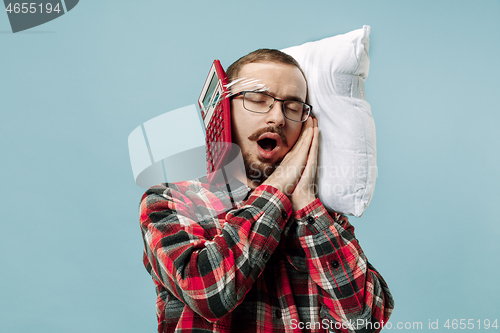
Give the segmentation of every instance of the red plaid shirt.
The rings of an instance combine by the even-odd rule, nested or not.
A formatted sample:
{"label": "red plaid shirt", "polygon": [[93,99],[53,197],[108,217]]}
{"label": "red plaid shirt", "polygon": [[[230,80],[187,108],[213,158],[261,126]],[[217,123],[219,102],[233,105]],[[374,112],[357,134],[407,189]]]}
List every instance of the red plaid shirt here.
{"label": "red plaid shirt", "polygon": [[395,305],[385,281],[367,260],[354,235],[354,229],[342,214],[328,212],[318,199],[299,211],[293,212],[291,203],[287,196],[272,186],[261,185],[254,190],[235,180],[222,187],[208,186],[204,178],[194,181],[164,184],[152,187],[143,196],[140,207],[140,219],[145,248],[144,264],[156,284],[158,332],[324,332],[329,330],[338,332],[379,331],[382,323],[386,323]]}

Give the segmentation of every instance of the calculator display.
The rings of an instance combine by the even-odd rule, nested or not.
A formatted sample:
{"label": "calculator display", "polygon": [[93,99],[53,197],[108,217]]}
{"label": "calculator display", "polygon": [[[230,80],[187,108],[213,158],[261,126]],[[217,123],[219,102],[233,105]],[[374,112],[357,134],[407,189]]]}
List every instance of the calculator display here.
{"label": "calculator display", "polygon": [[212,75],[212,78],[208,87],[208,89],[203,100],[203,108],[207,109],[211,100],[214,91],[216,87],[218,82],[218,78],[216,75]]}

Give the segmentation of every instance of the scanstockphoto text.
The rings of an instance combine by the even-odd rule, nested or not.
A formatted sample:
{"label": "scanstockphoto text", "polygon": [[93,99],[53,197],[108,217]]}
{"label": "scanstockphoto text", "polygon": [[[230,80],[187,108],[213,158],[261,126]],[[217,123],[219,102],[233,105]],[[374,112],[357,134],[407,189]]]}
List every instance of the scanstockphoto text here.
{"label": "scanstockphoto text", "polygon": [[350,320],[347,322],[341,322],[325,319],[320,322],[304,322],[293,319],[290,322],[290,326],[292,329],[311,330],[315,329],[334,330],[334,329],[338,330],[342,329],[347,330],[357,330],[364,329],[377,330],[384,327],[384,322],[376,322],[372,323],[364,319]]}
{"label": "scanstockphoto text", "polygon": [[393,323],[389,321],[385,323],[383,321],[379,322],[372,322],[364,319],[350,320],[347,322],[341,322],[325,319],[320,322],[302,322],[295,319],[290,321],[290,327],[293,329],[313,329],[338,330],[343,329],[358,330],[362,329],[373,330],[377,330],[381,328],[388,330],[420,330],[424,329],[433,330],[445,329],[450,330],[498,330],[498,319],[458,319],[434,320],[428,319],[427,322],[418,321],[410,322],[399,322]]}

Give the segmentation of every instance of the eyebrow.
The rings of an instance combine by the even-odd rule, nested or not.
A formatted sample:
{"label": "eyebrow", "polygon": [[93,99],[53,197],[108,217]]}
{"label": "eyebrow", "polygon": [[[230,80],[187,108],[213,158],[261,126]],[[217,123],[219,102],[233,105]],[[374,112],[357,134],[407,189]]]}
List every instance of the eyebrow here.
{"label": "eyebrow", "polygon": [[[296,101],[304,103],[306,102],[302,100],[302,99],[295,95],[286,95],[279,99],[283,100],[292,101]],[[276,94],[273,93],[269,91],[270,90],[266,87],[265,89],[259,90],[259,92],[262,92],[270,95],[276,98]]]}

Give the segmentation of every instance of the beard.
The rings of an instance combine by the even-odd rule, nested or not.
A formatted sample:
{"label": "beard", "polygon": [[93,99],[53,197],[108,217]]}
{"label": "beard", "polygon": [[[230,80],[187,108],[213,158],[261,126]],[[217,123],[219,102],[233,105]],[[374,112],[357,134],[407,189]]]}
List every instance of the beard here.
{"label": "beard", "polygon": [[263,183],[276,169],[282,160],[275,163],[268,162],[264,160],[258,161],[250,161],[250,155],[244,155],[243,158],[246,175],[248,179],[259,184]]}
{"label": "beard", "polygon": [[[257,156],[257,161],[251,161],[251,157],[250,152],[242,155],[243,159],[244,165],[247,178],[256,183],[261,184],[274,172],[281,162],[282,158],[275,162],[274,163],[269,160],[264,158],[260,156]],[[268,132],[275,133],[279,135],[284,146],[288,147],[287,139],[282,128],[278,127],[268,126],[269,127],[262,128],[256,131],[248,137],[249,140],[256,142],[262,134]]]}

